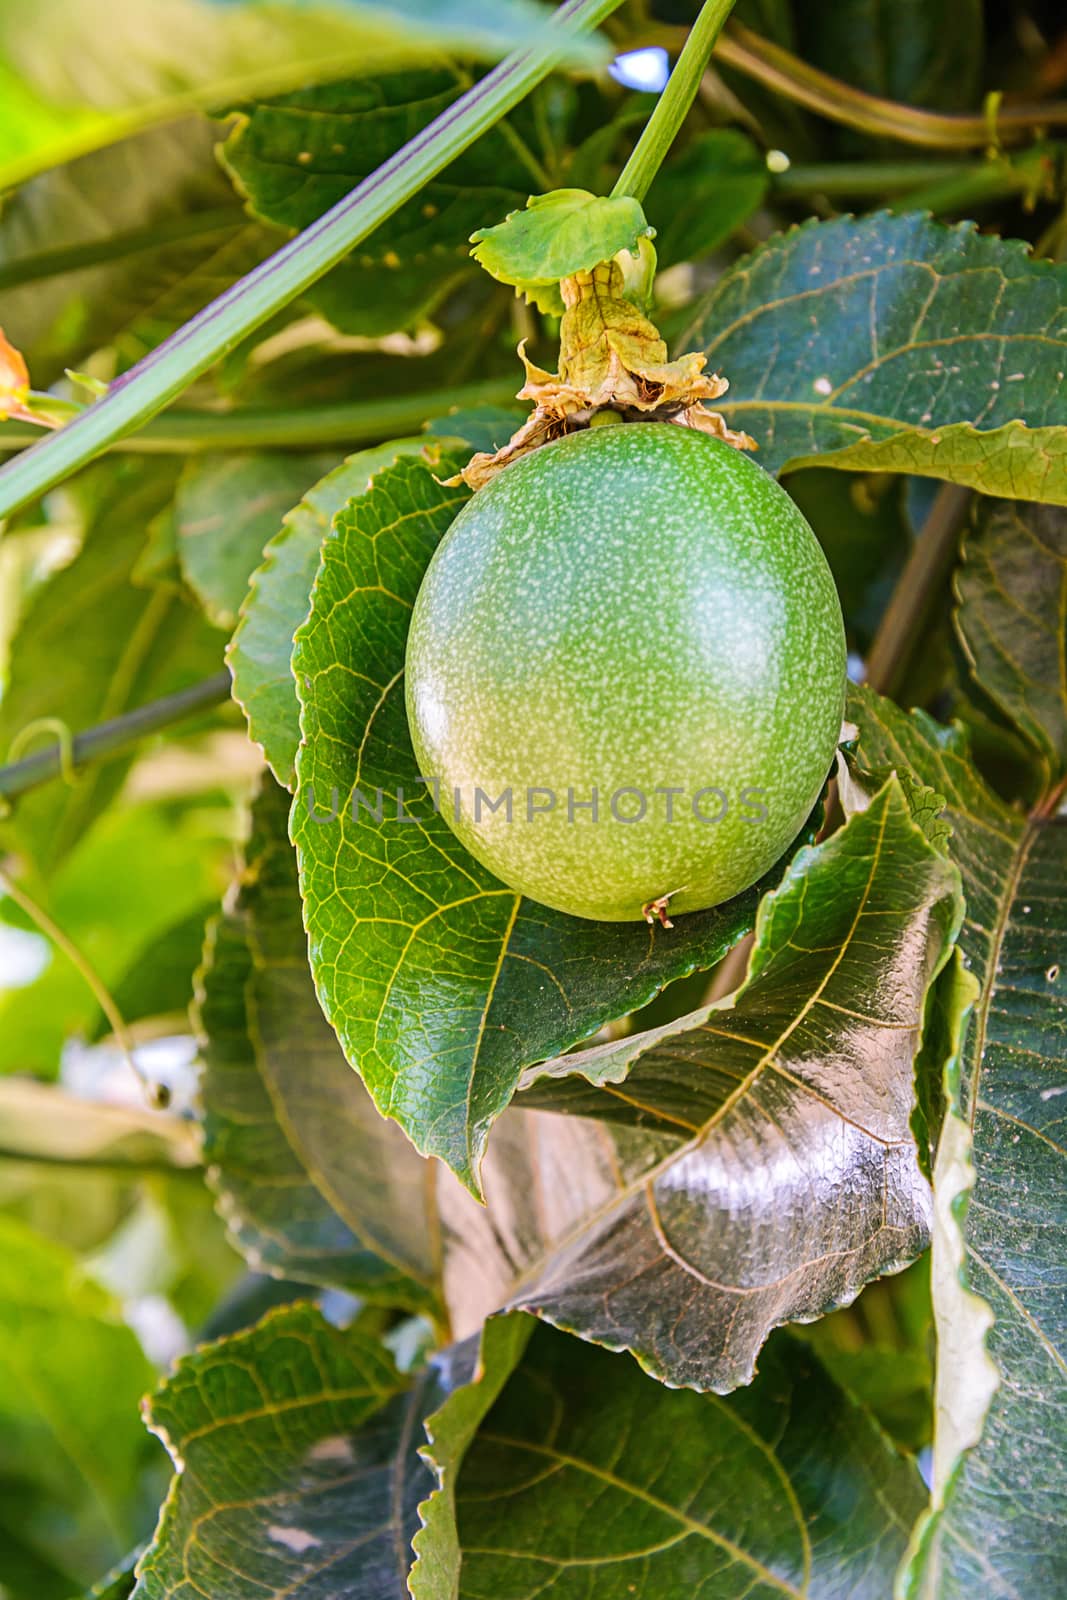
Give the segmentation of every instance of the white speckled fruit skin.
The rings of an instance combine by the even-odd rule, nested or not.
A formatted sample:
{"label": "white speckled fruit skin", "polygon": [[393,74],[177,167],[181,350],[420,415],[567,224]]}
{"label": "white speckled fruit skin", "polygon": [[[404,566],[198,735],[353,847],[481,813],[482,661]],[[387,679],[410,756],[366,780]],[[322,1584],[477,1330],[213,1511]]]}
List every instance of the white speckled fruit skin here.
{"label": "white speckled fruit skin", "polygon": [[[758,464],[725,444],[675,424],[613,425],[570,435],[511,464],[465,506],[432,559],[415,604],[407,649],[406,708],[421,774],[439,779],[442,811],[467,849],[508,886],[547,906],[596,920],[638,920],[646,903],[671,892],[670,915],[720,903],[749,885],[777,860],[803,825],[830,769],[844,709],[846,646],[839,602],[829,568],[811,529],[786,493]],[[608,802],[620,787],[642,790],[648,806],[642,821],[616,821]],[[694,795],[711,785],[726,793],[727,811],[721,821],[699,821],[691,809]],[[493,799],[511,787],[514,820],[484,807],[474,823],[475,785]],[[527,820],[527,788],[552,789],[557,807]],[[698,802],[705,817],[722,811],[722,798],[711,794]],[[598,790],[599,821],[577,805]],[[742,805],[742,789],[762,789],[762,799]],[[616,801],[621,814],[638,810],[637,798]],[[668,786],[685,790],[670,800],[660,793]]]}

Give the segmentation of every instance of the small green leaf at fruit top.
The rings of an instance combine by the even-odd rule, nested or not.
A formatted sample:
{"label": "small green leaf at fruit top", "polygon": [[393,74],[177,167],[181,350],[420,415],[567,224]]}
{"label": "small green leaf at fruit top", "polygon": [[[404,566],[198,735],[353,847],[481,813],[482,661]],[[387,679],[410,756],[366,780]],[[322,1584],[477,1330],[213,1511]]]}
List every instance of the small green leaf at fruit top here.
{"label": "small green leaf at fruit top", "polygon": [[502,223],[471,234],[472,255],[491,276],[514,287],[543,312],[562,315],[564,307],[558,286],[561,280],[590,269],[624,251],[637,255],[640,241],[654,236],[639,202],[631,197],[603,198],[581,189],[563,189],[528,198],[526,210],[511,212]]}

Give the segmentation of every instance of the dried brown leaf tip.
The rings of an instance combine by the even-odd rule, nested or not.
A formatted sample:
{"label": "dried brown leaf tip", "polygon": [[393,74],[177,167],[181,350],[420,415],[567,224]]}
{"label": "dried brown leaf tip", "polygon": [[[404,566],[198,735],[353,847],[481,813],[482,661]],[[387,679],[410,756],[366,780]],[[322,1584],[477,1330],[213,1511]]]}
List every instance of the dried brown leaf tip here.
{"label": "dried brown leaf tip", "polygon": [[725,394],[729,383],[717,374],[705,374],[706,356],[695,351],[670,362],[666,346],[654,324],[624,293],[624,273],[616,259],[560,281],[565,309],[561,323],[559,372],[554,374],[534,366],[519,346],[527,379],[517,398],[534,400],[535,410],[507,444],[495,453],[479,452],[454,480],[477,490],[512,461],[566,433],[588,427],[596,413],[613,411],[624,421],[659,420],[697,428],[741,449],[758,448],[749,435],[728,428],[722,416],[704,404]]}

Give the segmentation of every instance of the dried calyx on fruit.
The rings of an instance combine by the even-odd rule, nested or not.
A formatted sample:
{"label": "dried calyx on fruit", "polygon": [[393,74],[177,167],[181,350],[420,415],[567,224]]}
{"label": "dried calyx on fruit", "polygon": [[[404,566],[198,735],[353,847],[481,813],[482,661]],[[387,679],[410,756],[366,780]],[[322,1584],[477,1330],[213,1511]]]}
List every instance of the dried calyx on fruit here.
{"label": "dried calyx on fruit", "polygon": [[477,490],[510,462],[557,438],[590,426],[604,412],[621,421],[667,421],[698,429],[740,449],[757,448],[748,434],[729,429],[721,415],[706,406],[728,390],[726,378],[705,372],[706,356],[696,351],[669,361],[666,345],[648,314],[656,258],[650,230],[638,203],[630,198],[599,199],[582,191],[566,190],[531,198],[526,211],[513,213],[501,224],[473,235],[475,256],[492,275],[512,285],[543,311],[560,313],[560,358],[556,374],[538,367],[527,359],[524,344],[518,348],[527,376],[517,398],[533,400],[536,407],[514,436],[496,453],[478,453],[457,478]]}

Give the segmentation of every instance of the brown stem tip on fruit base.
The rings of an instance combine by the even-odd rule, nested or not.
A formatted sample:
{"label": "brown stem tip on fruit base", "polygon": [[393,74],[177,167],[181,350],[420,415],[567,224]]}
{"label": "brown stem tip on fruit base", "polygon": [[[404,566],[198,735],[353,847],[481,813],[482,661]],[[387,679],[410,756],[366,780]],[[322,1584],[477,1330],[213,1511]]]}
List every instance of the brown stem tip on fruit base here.
{"label": "brown stem tip on fruit base", "polygon": [[664,929],[673,929],[674,925],[668,916],[668,906],[673,894],[681,892],[680,890],[672,891],[646,903],[642,907],[642,914],[650,927],[657,920]]}
{"label": "brown stem tip on fruit base", "polygon": [[703,402],[720,397],[729,388],[726,379],[703,371],[707,358],[697,351],[668,362],[667,349],[655,326],[624,293],[624,272],[617,258],[560,281],[565,310],[561,321],[559,374],[553,374],[532,365],[519,345],[527,379],[517,398],[534,400],[536,409],[504,447],[494,453],[480,452],[450,483],[464,482],[476,491],[513,460],[557,438],[589,426],[596,414],[611,410],[623,421],[667,421],[699,429],[743,450],[757,447],[747,434],[729,429],[720,413],[709,410]]}

